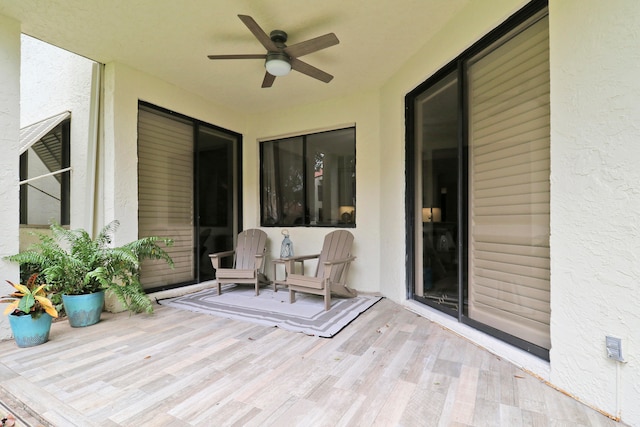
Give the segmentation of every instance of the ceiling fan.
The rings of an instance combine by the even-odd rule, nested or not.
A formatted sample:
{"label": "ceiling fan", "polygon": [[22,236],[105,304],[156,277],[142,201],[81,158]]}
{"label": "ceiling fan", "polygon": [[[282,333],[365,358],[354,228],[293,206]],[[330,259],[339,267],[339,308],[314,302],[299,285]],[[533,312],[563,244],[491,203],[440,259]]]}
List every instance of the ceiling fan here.
{"label": "ceiling fan", "polygon": [[222,59],[265,59],[266,72],[262,84],[262,88],[267,88],[272,86],[276,76],[283,76],[289,73],[291,69],[327,83],[332,80],[333,76],[299,59],[300,57],[340,43],[338,39],[334,33],[330,33],[289,46],[285,44],[287,40],[287,33],[281,30],[272,30],[269,37],[251,16],[243,15],[237,15],[240,19],[267,50],[267,54],[242,54],[220,55],[208,55],[209,59],[215,60]]}

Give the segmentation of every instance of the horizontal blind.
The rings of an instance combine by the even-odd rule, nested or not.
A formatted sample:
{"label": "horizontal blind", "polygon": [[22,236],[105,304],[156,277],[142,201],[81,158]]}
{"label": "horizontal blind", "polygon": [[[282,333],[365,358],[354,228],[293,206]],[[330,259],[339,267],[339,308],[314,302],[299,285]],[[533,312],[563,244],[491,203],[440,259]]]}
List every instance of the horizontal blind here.
{"label": "horizontal blind", "polygon": [[138,212],[140,237],[151,236],[169,237],[174,239],[174,245],[166,249],[175,263],[175,268],[171,269],[163,262],[152,260],[145,261],[141,268],[141,281],[144,288],[151,288],[190,281],[195,278],[194,261],[194,245],[193,158],[193,126],[140,108],[138,126],[138,193],[139,207]]}
{"label": "horizontal blind", "polygon": [[469,155],[470,163],[469,186],[470,210],[469,317],[544,348],[550,349],[549,325],[550,321],[549,200],[550,141],[549,61],[548,21],[546,16],[468,66],[469,90]]}

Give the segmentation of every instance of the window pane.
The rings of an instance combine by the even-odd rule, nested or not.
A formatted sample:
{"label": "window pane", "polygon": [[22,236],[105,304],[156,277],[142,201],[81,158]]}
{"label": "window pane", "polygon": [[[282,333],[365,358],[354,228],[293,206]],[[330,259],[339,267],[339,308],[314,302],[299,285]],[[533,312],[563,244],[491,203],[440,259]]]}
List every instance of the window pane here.
{"label": "window pane", "polygon": [[282,140],[264,142],[262,146],[263,158],[262,188],[263,194],[262,221],[263,225],[291,225],[304,223],[304,184],[303,146],[302,138],[290,138]]}
{"label": "window pane", "polygon": [[340,223],[350,224],[355,222],[355,130],[351,128],[332,132],[310,135],[307,140],[306,161],[307,167],[307,200],[310,224],[330,225]]}
{"label": "window pane", "polygon": [[420,200],[416,214],[417,221],[416,229],[423,232],[416,235],[416,272],[415,295],[423,297],[426,302],[437,307],[459,311],[458,251],[457,203],[458,183],[458,84],[457,73],[453,72],[432,86],[415,100],[416,122],[416,169],[417,173],[416,200]]}
{"label": "window pane", "polygon": [[[236,148],[238,144],[237,137],[216,129],[212,129],[201,124],[198,128],[196,161],[198,166],[197,171],[198,209],[199,231],[198,236],[199,282],[215,279],[215,273],[209,255],[218,252],[222,252],[234,247],[234,237],[237,233],[238,226],[236,206],[236,196],[238,192],[236,186],[237,166],[237,157]],[[232,256],[222,261],[232,263]],[[231,266],[223,263],[224,268]]]}

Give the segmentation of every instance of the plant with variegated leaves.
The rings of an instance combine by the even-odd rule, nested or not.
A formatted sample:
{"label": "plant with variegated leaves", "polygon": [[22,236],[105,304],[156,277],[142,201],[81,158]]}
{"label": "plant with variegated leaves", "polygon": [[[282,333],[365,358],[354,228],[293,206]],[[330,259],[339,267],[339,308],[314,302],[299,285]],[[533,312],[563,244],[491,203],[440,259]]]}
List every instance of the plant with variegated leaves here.
{"label": "plant with variegated leaves", "polygon": [[38,274],[32,274],[25,285],[21,284],[15,284],[8,280],[7,281],[15,290],[13,293],[0,299],[0,303],[9,303],[3,314],[26,315],[30,315],[35,319],[39,318],[41,314],[46,312],[54,318],[58,317],[57,311],[48,297],[46,291],[46,284],[42,284],[38,285],[37,280]]}

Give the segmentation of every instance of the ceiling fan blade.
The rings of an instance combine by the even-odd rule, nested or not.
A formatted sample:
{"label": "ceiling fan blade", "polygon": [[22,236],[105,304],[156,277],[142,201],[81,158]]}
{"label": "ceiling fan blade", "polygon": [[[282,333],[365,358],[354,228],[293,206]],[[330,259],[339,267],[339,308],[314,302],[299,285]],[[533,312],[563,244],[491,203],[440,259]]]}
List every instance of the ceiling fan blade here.
{"label": "ceiling fan blade", "polygon": [[270,73],[266,72],[264,77],[263,82],[261,87],[264,88],[268,88],[272,86],[275,80],[276,76],[271,75]]}
{"label": "ceiling fan blade", "polygon": [[330,33],[289,46],[285,47],[284,50],[290,57],[295,58],[329,47],[339,44],[339,41],[337,37],[334,33]]}
{"label": "ceiling fan blade", "polygon": [[276,45],[264,31],[256,22],[252,17],[245,15],[237,15],[247,27],[254,35],[263,46],[269,51],[279,51]]}
{"label": "ceiling fan blade", "polygon": [[264,59],[266,58],[266,54],[229,54],[225,55],[208,55],[208,58],[213,60],[224,59]]}
{"label": "ceiling fan blade", "polygon": [[311,77],[322,81],[326,83],[330,82],[333,78],[333,76],[296,58],[291,58],[291,65],[292,69],[307,75]]}

